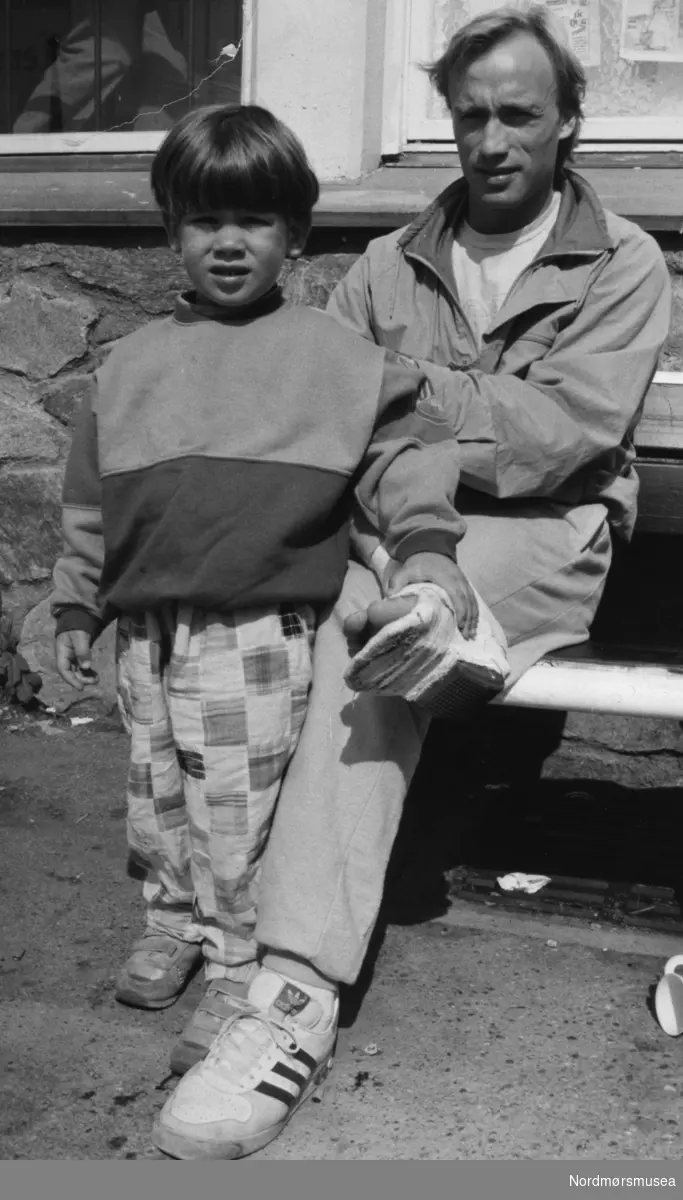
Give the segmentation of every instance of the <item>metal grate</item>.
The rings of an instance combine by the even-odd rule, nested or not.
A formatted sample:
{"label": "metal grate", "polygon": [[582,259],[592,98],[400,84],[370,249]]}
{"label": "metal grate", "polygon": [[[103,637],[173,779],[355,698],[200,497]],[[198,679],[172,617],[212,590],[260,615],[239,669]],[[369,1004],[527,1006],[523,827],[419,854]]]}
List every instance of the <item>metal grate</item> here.
{"label": "metal grate", "polygon": [[504,892],[498,887],[497,878],[505,874],[505,870],[459,866],[448,873],[449,894],[460,899],[510,911],[527,911],[547,915],[579,916],[593,922],[683,935],[683,913],[674,888],[574,877],[554,876],[542,890],[532,895]]}

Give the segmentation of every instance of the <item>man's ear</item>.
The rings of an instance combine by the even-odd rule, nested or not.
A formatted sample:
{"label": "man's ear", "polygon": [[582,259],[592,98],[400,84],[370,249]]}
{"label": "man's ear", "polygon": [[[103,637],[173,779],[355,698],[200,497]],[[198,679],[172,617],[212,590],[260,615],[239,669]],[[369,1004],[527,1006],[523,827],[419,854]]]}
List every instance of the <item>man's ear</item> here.
{"label": "man's ear", "polygon": [[307,239],[310,232],[311,224],[310,220],[305,221],[293,219],[289,221],[288,230],[288,248],[287,253],[289,258],[297,258],[301,256]]}
{"label": "man's ear", "polygon": [[571,116],[561,123],[559,134],[560,141],[561,140],[570,136],[574,133],[577,123],[577,116]]}

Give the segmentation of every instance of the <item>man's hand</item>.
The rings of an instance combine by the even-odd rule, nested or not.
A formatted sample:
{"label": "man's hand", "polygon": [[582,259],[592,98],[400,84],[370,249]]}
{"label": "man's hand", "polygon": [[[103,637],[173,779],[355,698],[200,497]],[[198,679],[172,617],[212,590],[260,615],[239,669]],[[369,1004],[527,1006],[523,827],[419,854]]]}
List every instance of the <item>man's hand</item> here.
{"label": "man's hand", "polygon": [[91,656],[91,636],[83,630],[70,630],[57,635],[55,642],[56,648],[56,664],[59,675],[70,685],[80,691],[87,685],[97,684],[99,677],[92,667]]}
{"label": "man's hand", "polygon": [[416,597],[396,597],[395,593],[408,584],[426,582],[432,582],[443,588],[453,604],[459,628],[465,638],[472,638],[476,631],[478,612],[477,601],[470,584],[458,565],[447,556],[429,552],[423,552],[410,557],[404,564],[390,563],[384,578],[385,599],[372,602],[366,610],[353,613],[344,622],[344,631],[349,639],[364,644],[382,628],[406,615],[415,605]]}

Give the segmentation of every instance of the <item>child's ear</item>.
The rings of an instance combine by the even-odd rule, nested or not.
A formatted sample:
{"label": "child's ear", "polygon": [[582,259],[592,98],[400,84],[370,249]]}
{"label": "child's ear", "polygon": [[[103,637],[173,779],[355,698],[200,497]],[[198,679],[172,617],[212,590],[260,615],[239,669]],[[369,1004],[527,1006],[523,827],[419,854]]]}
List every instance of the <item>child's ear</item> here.
{"label": "child's ear", "polygon": [[290,220],[289,226],[288,257],[295,259],[301,256],[310,231],[311,225],[310,221],[296,220]]}
{"label": "child's ear", "polygon": [[181,248],[179,234],[178,225],[168,223],[166,226],[166,232],[170,248],[176,253],[179,253]]}

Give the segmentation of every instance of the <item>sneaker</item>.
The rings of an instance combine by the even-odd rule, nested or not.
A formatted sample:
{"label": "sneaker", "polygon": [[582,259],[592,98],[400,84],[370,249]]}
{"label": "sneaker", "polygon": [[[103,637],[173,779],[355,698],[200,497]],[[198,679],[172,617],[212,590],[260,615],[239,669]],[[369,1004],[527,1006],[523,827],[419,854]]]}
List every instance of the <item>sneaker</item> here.
{"label": "sneaker", "polygon": [[355,691],[370,691],[385,695],[400,696],[438,718],[456,720],[469,715],[474,709],[488,702],[504,689],[511,672],[506,653],[507,643],[503,630],[482,599],[475,591],[478,607],[477,627],[473,638],[466,639],[459,630],[453,606],[446,592],[435,584],[406,585],[396,596],[416,595],[417,601],[410,612],[378,631],[354,657],[345,675],[346,683]]}
{"label": "sneaker", "polygon": [[173,1003],[184,989],[202,960],[202,949],[200,944],[186,942],[166,934],[148,931],[133,945],[131,954],[119,973],[115,988],[115,998],[121,1003],[135,1007],[153,1009],[166,1007]]}
{"label": "sneaker", "polygon": [[199,1004],[183,1031],[171,1054],[170,1069],[175,1075],[183,1075],[206,1056],[214,1039],[226,1021],[238,1013],[246,1013],[255,1011],[247,998],[249,983],[236,982],[230,979],[218,978],[208,982],[206,990]]}
{"label": "sneaker", "polygon": [[255,1152],[276,1138],[303,1102],[320,1087],[331,1068],[337,1028],[339,1004],[336,993],[302,986],[264,967],[252,983],[247,996],[255,1012],[230,1018],[216,1037],[206,1058],[187,1073],[165,1104],[154,1125],[152,1139],[157,1148],[177,1159],[237,1159]]}

